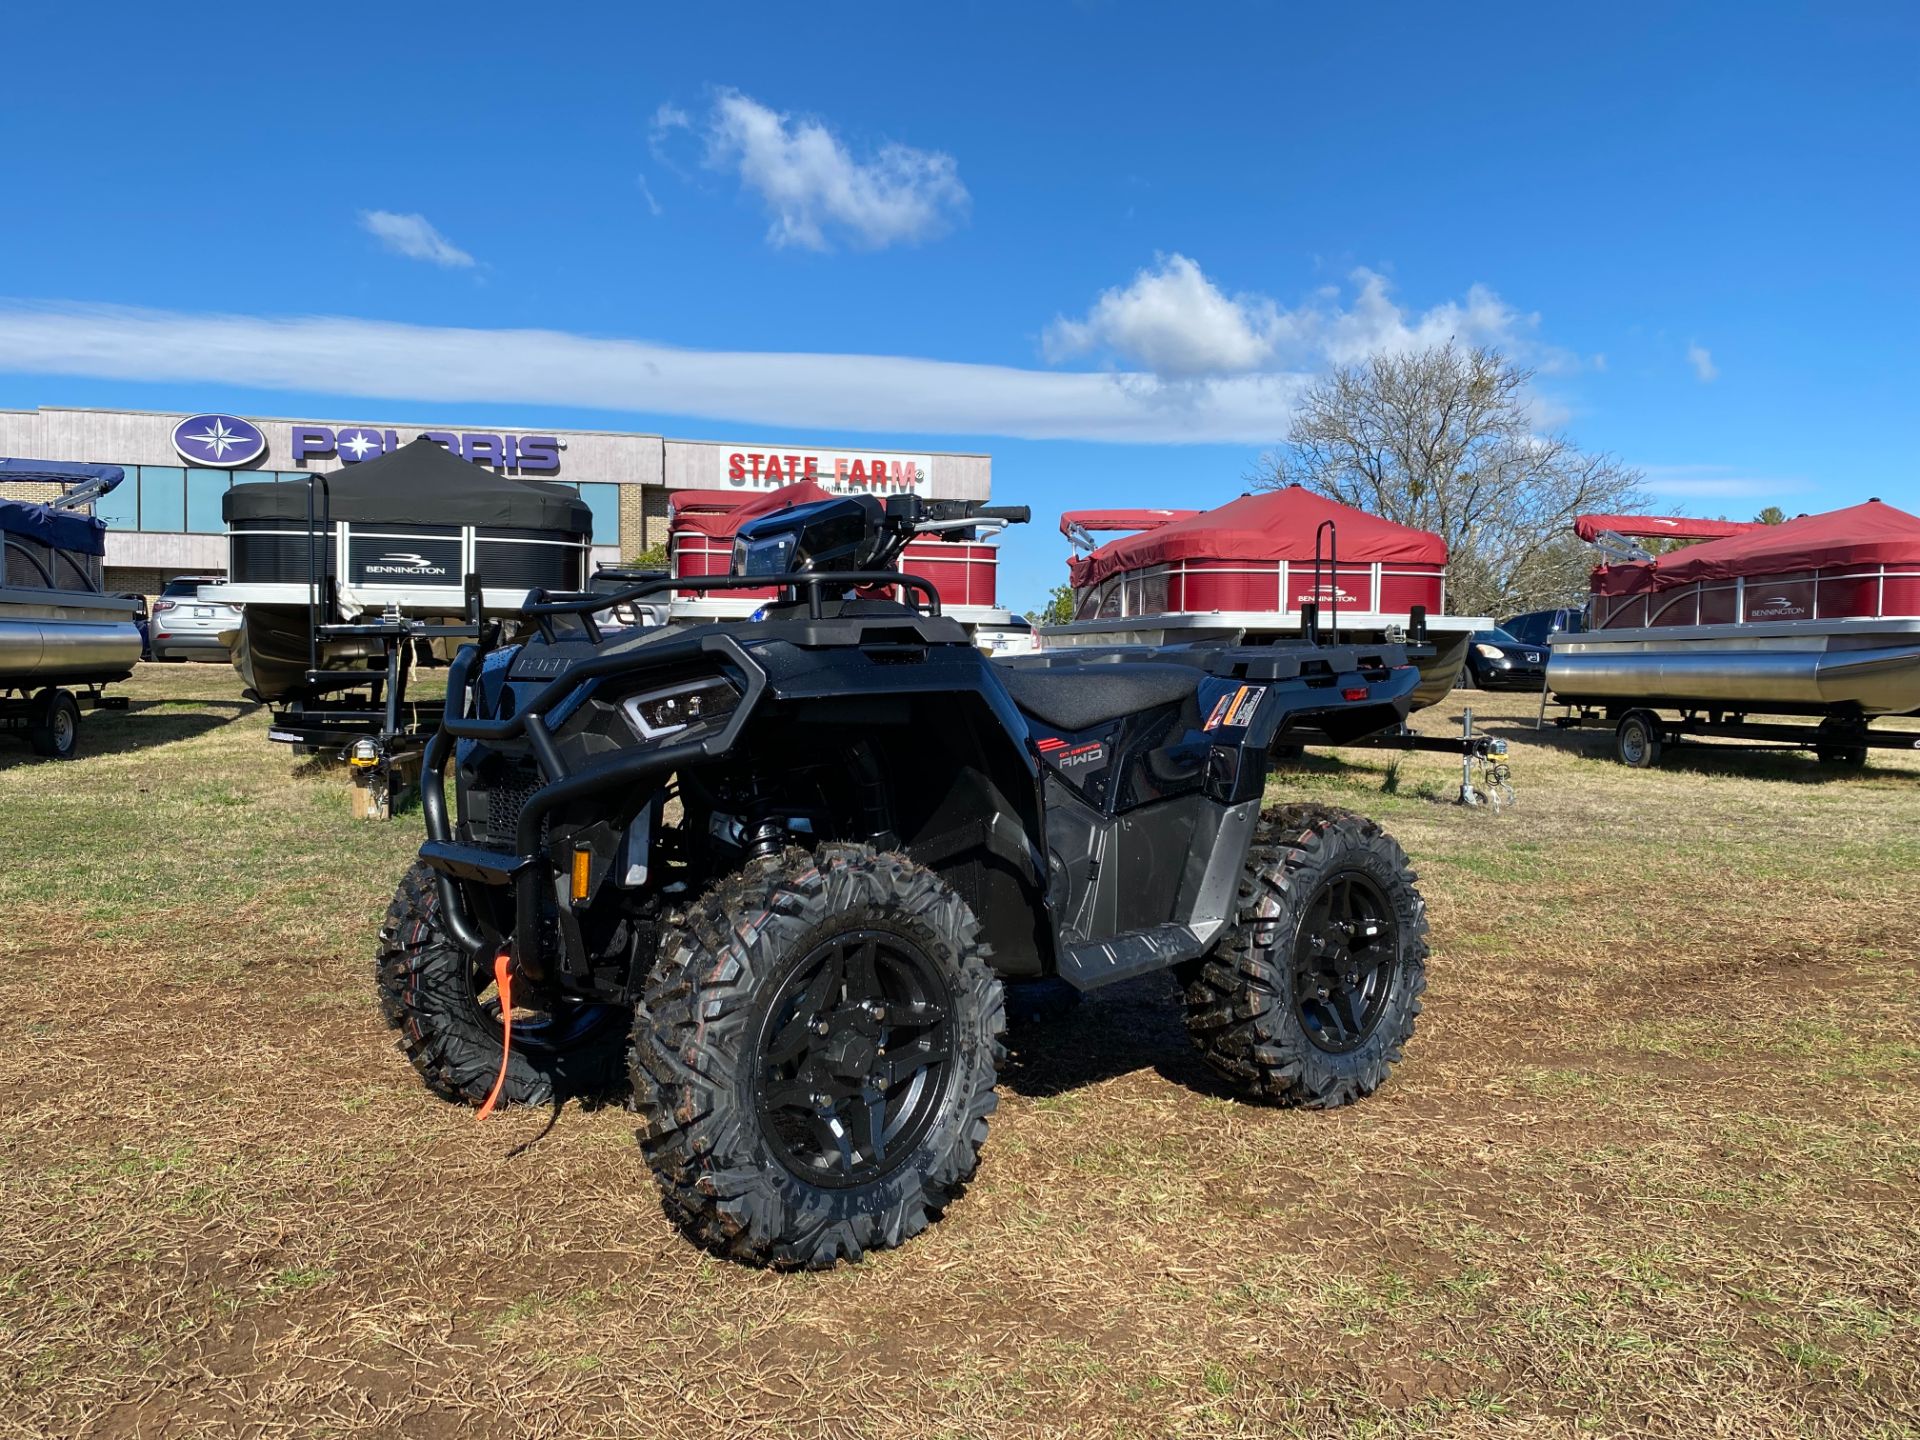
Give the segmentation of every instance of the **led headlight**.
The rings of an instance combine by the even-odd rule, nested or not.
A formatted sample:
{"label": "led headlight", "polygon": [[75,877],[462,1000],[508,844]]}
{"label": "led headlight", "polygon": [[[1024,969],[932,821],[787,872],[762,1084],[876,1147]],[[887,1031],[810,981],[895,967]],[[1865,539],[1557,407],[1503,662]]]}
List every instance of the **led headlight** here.
{"label": "led headlight", "polygon": [[1500,660],[1504,658],[1504,653],[1496,646],[1484,643],[1477,643],[1474,647],[1477,654],[1483,658],[1494,660]]}
{"label": "led headlight", "polygon": [[741,537],[736,539],[731,560],[731,572],[738,576],[778,576],[788,573],[798,539],[798,533],[785,533],[754,541]]}
{"label": "led headlight", "polygon": [[725,677],[716,674],[627,698],[621,704],[622,711],[637,735],[644,741],[655,741],[725,717],[736,708],[741,695]]}

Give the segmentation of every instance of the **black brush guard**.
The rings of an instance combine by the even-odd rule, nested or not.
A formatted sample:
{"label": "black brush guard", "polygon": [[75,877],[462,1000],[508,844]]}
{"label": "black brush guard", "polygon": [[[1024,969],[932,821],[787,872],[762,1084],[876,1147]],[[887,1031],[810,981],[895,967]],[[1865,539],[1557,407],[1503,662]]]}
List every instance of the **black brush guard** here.
{"label": "black brush guard", "polygon": [[[632,654],[589,658],[549,681],[511,717],[495,721],[468,714],[475,700],[476,668],[492,647],[496,628],[484,622],[477,577],[467,577],[468,603],[479,639],[458,652],[448,671],[446,703],[440,723],[425,747],[420,784],[427,838],[419,857],[434,872],[442,913],[453,939],[472,956],[484,956],[505,938],[522,973],[540,978],[540,899],[554,872],[539,839],[543,821],[556,807],[615,785],[631,785],[658,779],[685,764],[715,759],[733,746],[765,689],[767,674],[729,634],[714,634],[700,640],[700,652],[722,657],[740,670],[746,685],[741,701],[720,731],[703,739],[625,751],[583,770],[569,769],[545,718],[552,708],[588,680],[638,669]],[[665,591],[767,589],[804,593],[810,618],[823,619],[829,590],[900,586],[925,596],[925,614],[941,615],[940,594],[928,580],[892,571],[849,571],[762,577],[733,576],[659,577],[612,594],[534,592],[521,613],[532,619],[549,642],[556,639],[555,618],[574,617],[595,644],[602,638],[594,614]],[[455,840],[446,799],[446,766],[456,739],[498,743],[525,738],[544,783],[521,808],[512,853]],[[462,886],[511,887],[514,898],[513,934],[493,939],[473,919]]]}

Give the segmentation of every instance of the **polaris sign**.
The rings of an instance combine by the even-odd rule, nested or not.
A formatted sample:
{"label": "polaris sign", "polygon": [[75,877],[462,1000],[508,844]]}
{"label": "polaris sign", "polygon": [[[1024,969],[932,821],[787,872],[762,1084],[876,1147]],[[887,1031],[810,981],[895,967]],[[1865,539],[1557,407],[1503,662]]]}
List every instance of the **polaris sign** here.
{"label": "polaris sign", "polygon": [[[420,434],[462,459],[509,472],[545,475],[558,474],[563,441],[551,434],[427,431]],[[336,429],[328,426],[295,424],[291,428],[291,458],[296,464],[309,457],[332,457],[343,463],[355,463],[397,450],[402,443],[397,430],[355,426]]]}
{"label": "polaris sign", "polygon": [[262,431],[252,423],[238,417],[221,414],[199,414],[182,419],[173,427],[171,438],[175,452],[190,464],[228,469],[249,465],[266,453],[267,441]]}

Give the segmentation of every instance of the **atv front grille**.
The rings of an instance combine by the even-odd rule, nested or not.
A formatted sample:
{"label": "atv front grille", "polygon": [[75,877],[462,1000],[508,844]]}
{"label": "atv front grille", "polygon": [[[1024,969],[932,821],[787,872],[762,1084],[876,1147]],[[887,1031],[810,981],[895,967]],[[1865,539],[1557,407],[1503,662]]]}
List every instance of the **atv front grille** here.
{"label": "atv front grille", "polygon": [[515,838],[521,813],[528,801],[543,784],[538,768],[530,764],[518,764],[506,769],[486,791],[486,822],[487,838],[494,844],[512,844]]}

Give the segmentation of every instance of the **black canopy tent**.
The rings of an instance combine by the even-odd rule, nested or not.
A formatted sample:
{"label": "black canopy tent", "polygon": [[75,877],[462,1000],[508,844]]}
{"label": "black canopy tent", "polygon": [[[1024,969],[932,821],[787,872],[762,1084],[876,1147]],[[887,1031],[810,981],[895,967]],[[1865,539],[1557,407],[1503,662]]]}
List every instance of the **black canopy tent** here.
{"label": "black canopy tent", "polygon": [[416,660],[438,657],[474,634],[479,612],[513,613],[531,591],[577,592],[585,583],[593,525],[592,510],[570,486],[494,473],[424,437],[384,455],[297,481],[236,484],[224,496],[223,511],[231,541],[228,593],[243,609],[233,655],[249,695],[273,705],[270,738],[313,749],[343,748],[355,765],[356,795],[372,813],[387,814],[395,787],[409,782],[423,737],[439,720],[440,700],[410,700],[409,679]]}
{"label": "black canopy tent", "polygon": [[[381,457],[347,466],[323,476],[326,512],[333,521],[404,525],[430,524],[552,530],[580,536],[592,533],[592,512],[576,491],[564,485],[499,474],[457,457],[424,436]],[[223,516],[228,523],[252,521],[306,521],[309,513],[306,485],[266,482],[234,485],[223,499]]]}

